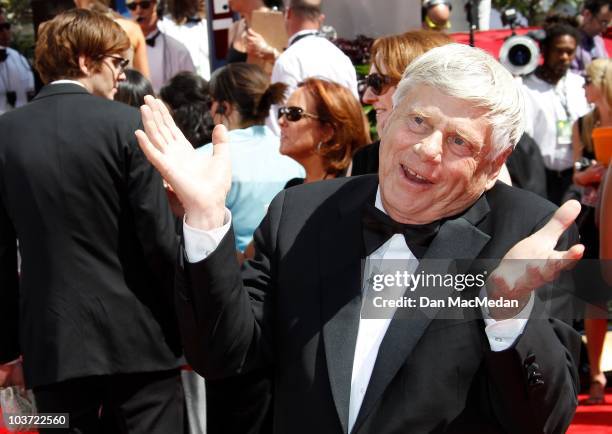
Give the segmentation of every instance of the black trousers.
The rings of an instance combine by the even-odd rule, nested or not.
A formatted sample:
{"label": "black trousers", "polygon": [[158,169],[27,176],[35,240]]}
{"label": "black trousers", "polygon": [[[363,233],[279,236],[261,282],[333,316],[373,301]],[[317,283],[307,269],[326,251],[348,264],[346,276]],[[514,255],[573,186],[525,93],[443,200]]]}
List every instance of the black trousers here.
{"label": "black trousers", "polygon": [[69,413],[70,429],[39,429],[40,434],[57,434],[61,433],[80,434],[182,434],[184,430],[184,395],[179,370],[157,372],[125,374],[79,378],[33,389],[39,413]]}

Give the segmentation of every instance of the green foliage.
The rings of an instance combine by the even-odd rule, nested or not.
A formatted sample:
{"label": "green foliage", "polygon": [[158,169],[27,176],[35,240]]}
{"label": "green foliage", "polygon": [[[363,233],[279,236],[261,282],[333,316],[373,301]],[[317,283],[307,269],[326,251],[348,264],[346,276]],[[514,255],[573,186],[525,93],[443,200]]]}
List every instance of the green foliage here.
{"label": "green foliage", "polygon": [[7,14],[8,19],[15,24],[32,25],[32,12],[31,7],[30,0],[0,0],[0,4]]}
{"label": "green foliage", "polygon": [[14,24],[11,30],[12,38],[11,46],[24,55],[31,61],[33,57],[34,47],[34,35],[31,5],[29,0],[0,0],[0,6],[4,9],[7,20]]}

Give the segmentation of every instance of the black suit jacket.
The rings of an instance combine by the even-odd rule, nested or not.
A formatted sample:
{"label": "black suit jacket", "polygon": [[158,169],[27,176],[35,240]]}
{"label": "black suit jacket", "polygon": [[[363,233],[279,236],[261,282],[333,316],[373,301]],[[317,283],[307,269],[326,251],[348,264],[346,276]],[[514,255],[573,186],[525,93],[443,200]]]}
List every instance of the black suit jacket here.
{"label": "black suit jacket", "polygon": [[[197,264],[186,263],[176,299],[186,356],[195,370],[207,378],[220,379],[266,369],[273,373],[273,416],[275,433],[347,433],[351,375],[361,307],[360,267],[364,252],[361,223],[362,207],[374,194],[378,180],[374,175],[304,185],[280,192],[255,235],[257,256],[239,272],[234,256],[231,231],[209,257]],[[520,433],[563,432],[571,420],[576,406],[578,339],[574,331],[561,322],[541,317],[539,303],[523,334],[511,348],[495,353],[490,351],[482,320],[435,319],[417,315],[410,319],[393,319],[383,340],[353,433],[409,433],[454,432],[477,433],[509,432]],[[516,243],[544,224],[554,210],[553,205],[527,192],[498,184],[461,215],[445,222],[426,253],[425,258],[500,258]]]}
{"label": "black suit jacket", "polygon": [[[139,149],[134,134],[140,123],[138,111],[128,106],[91,95],[77,84],[55,84],[45,87],[31,103],[0,117],[0,301],[0,328],[3,332],[3,343],[0,347],[0,363],[10,361],[23,352],[26,382],[33,387],[82,376],[165,370],[179,366],[180,344],[175,314],[171,306],[177,239],[173,228],[174,222],[160,178]],[[16,237],[22,258],[21,277],[17,278]]]}

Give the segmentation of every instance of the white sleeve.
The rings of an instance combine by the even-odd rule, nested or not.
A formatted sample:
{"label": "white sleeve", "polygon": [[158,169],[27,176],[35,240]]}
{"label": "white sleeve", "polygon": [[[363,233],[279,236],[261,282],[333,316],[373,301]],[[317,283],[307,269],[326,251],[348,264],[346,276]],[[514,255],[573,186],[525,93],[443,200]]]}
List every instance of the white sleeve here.
{"label": "white sleeve", "polygon": [[[512,318],[498,321],[490,317],[488,309],[484,306],[481,308],[485,324],[485,330],[490,346],[491,350],[495,352],[502,351],[510,347],[523,332],[534,305],[534,293],[532,292],[529,301],[519,314]],[[484,287],[480,293],[481,298],[487,293]]]}
{"label": "white sleeve", "polygon": [[205,231],[191,227],[183,219],[183,229],[185,253],[188,261],[194,263],[201,261],[211,254],[218,246],[223,238],[230,229],[231,223],[231,213],[226,207],[225,211],[224,224],[220,227]]}

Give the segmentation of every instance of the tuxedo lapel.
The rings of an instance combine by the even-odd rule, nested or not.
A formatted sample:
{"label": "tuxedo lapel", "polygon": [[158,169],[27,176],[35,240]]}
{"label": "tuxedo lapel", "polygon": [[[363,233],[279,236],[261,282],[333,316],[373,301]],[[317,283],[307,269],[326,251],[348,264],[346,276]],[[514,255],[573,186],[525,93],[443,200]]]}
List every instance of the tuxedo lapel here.
{"label": "tuxedo lapel", "polygon": [[[406,361],[439,309],[431,308],[425,312],[419,309],[397,310],[382,341],[368,387],[354,427],[353,432],[357,431],[382,395],[401,367]],[[419,266],[418,273],[422,270],[429,274],[453,272],[453,259],[475,259],[491,237],[475,227],[477,223],[483,219],[490,210],[484,194],[472,207],[459,217],[448,220],[441,226],[439,232],[432,242]],[[439,288],[419,288],[416,292],[435,299],[445,298],[455,289],[443,287]]]}
{"label": "tuxedo lapel", "polygon": [[320,234],[321,299],[323,338],[330,385],[337,412],[343,428],[343,432],[347,432],[352,367],[361,309],[361,268],[364,251],[361,218],[363,205],[373,194],[377,185],[377,177],[364,177],[364,182],[354,191],[348,193],[345,198],[334,205],[335,210],[329,218]]}

